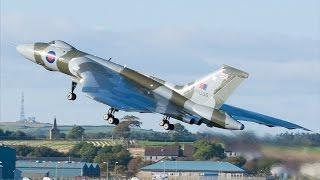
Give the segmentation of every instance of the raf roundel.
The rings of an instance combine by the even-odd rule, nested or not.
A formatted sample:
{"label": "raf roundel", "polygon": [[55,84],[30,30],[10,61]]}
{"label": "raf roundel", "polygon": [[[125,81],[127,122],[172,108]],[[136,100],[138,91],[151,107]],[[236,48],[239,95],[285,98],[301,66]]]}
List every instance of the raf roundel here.
{"label": "raf roundel", "polygon": [[204,83],[200,83],[199,86],[200,89],[205,90],[207,89],[208,85]]}
{"label": "raf roundel", "polygon": [[49,51],[47,54],[46,59],[49,63],[53,63],[55,61],[56,57],[56,53],[53,51]]}

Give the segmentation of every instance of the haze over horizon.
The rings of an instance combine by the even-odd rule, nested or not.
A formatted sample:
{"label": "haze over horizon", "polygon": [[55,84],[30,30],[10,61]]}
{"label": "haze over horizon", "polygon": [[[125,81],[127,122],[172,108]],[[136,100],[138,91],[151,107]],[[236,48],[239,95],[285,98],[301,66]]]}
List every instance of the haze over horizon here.
{"label": "haze over horizon", "polygon": [[[109,108],[86,97],[76,88],[78,99],[72,103],[65,98],[70,89],[71,79],[62,74],[51,72],[30,62],[19,55],[13,45],[42,41],[46,42],[57,39],[64,40],[80,50],[108,59],[112,56],[112,61],[177,84],[185,84],[218,69],[223,63],[247,71],[250,75],[230,97],[226,103],[257,112],[283,119],[305,127],[319,133],[320,122],[316,112],[320,109],[320,31],[320,13],[316,7],[320,7],[320,1],[309,1],[305,2],[284,0],[280,2],[275,0],[266,2],[250,1],[243,2],[237,1],[204,1],[200,2],[170,1],[153,2],[147,1],[126,1],[126,7],[123,2],[103,1],[94,1],[78,4],[77,9],[72,5],[78,1],[57,1],[49,3],[50,7],[35,1],[3,0],[1,4],[1,101],[0,121],[14,121],[19,119],[21,91],[25,93],[25,106],[26,116],[35,116],[39,122],[51,122],[56,115],[59,124],[95,124],[99,125],[107,123],[101,117]],[[118,117],[130,114],[141,117],[144,129],[163,130],[158,124],[162,115],[118,112]],[[278,133],[288,131],[282,128],[271,128],[244,122],[246,129],[261,133]],[[192,131],[210,130],[220,132],[230,131],[202,126],[191,126],[184,123]]]}

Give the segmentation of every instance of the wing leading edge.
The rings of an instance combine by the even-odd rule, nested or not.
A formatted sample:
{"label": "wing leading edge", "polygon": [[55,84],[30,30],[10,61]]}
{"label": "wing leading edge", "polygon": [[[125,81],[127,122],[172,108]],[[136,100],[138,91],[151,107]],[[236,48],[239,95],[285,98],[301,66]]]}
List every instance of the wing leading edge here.
{"label": "wing leading edge", "polygon": [[261,114],[246,110],[240,108],[225,104],[223,104],[220,108],[220,110],[224,111],[230,115],[232,117],[237,120],[241,120],[246,121],[253,122],[265,125],[271,127],[277,126],[282,127],[289,129],[302,129],[307,131],[311,131],[310,130],[295,124],[276,118],[275,118]]}

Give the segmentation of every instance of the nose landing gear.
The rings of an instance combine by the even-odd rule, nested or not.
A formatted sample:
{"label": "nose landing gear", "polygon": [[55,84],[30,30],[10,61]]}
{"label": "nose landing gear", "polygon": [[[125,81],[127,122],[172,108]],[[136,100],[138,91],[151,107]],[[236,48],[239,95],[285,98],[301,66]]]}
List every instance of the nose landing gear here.
{"label": "nose landing gear", "polygon": [[72,101],[76,99],[77,96],[76,95],[74,92],[75,89],[77,85],[77,83],[72,81],[71,92],[68,94],[67,98],[68,100],[72,100]]}
{"label": "nose landing gear", "polygon": [[114,114],[117,110],[118,112],[118,110],[114,108],[110,108],[107,113],[107,115],[106,113],[103,117],[103,119],[109,123],[110,124],[118,125],[119,123],[119,119],[114,117]]}

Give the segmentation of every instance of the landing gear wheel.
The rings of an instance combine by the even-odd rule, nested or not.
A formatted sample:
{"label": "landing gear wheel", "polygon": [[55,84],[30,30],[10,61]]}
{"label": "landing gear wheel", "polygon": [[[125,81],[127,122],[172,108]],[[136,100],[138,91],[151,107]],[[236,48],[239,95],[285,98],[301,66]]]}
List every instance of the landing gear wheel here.
{"label": "landing gear wheel", "polygon": [[118,120],[120,119],[115,118],[114,113],[118,111],[118,110],[114,108],[110,108],[107,113],[107,114],[104,115],[103,118],[105,120],[110,124],[118,125],[120,121]]}
{"label": "landing gear wheel", "polygon": [[75,95],[74,91],[77,85],[77,83],[72,81],[71,91],[68,95],[68,97],[67,95],[68,100],[75,100],[76,98],[76,93]]}
{"label": "landing gear wheel", "polygon": [[103,117],[104,120],[108,121],[109,117],[108,113],[107,115],[106,113]]}
{"label": "landing gear wheel", "polygon": [[163,128],[166,130],[170,130],[170,124],[166,122],[165,124],[164,122]]}
{"label": "landing gear wheel", "polygon": [[119,124],[119,119],[115,118],[114,119],[114,123],[112,124],[117,125]]}
{"label": "landing gear wheel", "polygon": [[174,125],[173,124],[169,124],[169,130],[174,130]]}
{"label": "landing gear wheel", "polygon": [[161,120],[163,121],[160,121],[159,125],[161,126],[165,126],[163,125],[167,122],[165,120]]}
{"label": "landing gear wheel", "polygon": [[112,117],[114,116],[109,116],[107,120],[109,124],[114,124],[116,118]]}
{"label": "landing gear wheel", "polygon": [[70,100],[75,100],[76,98],[76,94],[72,92],[70,92],[67,97],[69,101]]}

